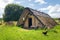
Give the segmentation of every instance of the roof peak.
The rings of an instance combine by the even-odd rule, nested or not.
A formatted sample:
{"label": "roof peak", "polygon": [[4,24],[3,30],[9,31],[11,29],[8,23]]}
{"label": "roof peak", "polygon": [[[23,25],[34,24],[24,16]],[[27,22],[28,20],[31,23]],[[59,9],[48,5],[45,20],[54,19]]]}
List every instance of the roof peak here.
{"label": "roof peak", "polygon": [[33,12],[34,14],[39,15],[43,15],[48,16],[48,14],[37,10],[27,7],[24,9],[27,9]]}
{"label": "roof peak", "polygon": [[27,7],[25,9],[35,10],[34,11],[43,13],[45,12],[38,11],[38,10]]}

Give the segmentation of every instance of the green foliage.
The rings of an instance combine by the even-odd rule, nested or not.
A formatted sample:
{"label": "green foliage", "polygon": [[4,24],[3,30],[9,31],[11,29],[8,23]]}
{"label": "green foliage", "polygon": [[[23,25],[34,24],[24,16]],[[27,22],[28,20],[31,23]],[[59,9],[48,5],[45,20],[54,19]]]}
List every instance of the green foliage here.
{"label": "green foliage", "polygon": [[[35,30],[31,30],[23,29],[19,27],[13,26],[0,26],[0,40],[60,40],[60,25],[58,25],[53,29],[49,30],[47,35],[49,36],[42,35],[44,34],[41,33],[45,30],[39,30],[41,29]],[[56,34],[54,31],[55,29],[57,32]]]}
{"label": "green foliage", "polygon": [[5,14],[3,16],[4,21],[17,21],[19,19],[22,12],[24,8],[24,7],[17,4],[8,4],[5,8],[5,12],[4,10]]}

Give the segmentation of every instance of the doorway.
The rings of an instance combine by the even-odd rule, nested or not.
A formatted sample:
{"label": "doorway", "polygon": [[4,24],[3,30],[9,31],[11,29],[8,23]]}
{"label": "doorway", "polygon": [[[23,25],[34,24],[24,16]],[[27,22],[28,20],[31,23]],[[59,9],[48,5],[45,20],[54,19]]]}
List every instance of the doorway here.
{"label": "doorway", "polygon": [[28,18],[28,23],[29,29],[32,25],[32,18]]}

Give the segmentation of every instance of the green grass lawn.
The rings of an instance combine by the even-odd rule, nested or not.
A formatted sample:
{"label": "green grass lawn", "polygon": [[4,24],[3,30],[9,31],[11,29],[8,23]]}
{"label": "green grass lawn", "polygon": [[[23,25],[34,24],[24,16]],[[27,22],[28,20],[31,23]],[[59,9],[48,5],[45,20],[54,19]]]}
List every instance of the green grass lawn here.
{"label": "green grass lawn", "polygon": [[[60,25],[58,25],[53,29],[49,30],[48,35],[47,33],[48,36],[43,35],[42,32],[45,31],[40,29],[36,30],[31,30],[23,29],[19,27],[15,26],[9,26],[5,25],[7,26],[0,26],[0,40],[60,40]],[[54,31],[55,29],[57,32],[56,34]]]}

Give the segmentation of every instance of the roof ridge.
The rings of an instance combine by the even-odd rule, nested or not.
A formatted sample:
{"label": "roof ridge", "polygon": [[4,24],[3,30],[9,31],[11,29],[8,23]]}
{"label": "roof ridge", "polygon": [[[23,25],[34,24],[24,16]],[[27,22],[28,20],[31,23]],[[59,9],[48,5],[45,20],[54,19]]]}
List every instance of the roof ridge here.
{"label": "roof ridge", "polygon": [[27,7],[24,9],[28,9],[33,12],[33,14],[37,15],[41,15],[46,17],[50,17],[49,16],[48,14],[37,10]]}

